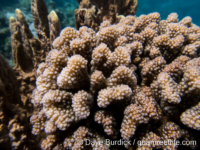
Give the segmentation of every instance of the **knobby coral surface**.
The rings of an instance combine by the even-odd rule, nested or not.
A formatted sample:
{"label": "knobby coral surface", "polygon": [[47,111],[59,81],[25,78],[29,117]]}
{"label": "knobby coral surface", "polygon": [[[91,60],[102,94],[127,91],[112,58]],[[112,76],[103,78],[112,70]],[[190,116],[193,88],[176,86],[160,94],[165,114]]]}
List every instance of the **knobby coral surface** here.
{"label": "knobby coral surface", "polygon": [[[34,144],[34,140],[31,138],[33,137],[30,133],[30,126],[26,126],[30,123],[29,122],[27,118],[27,112],[20,99],[19,85],[17,81],[17,78],[13,70],[8,64],[5,59],[1,54],[0,57],[0,148],[3,149],[15,149],[17,150],[29,148],[30,150],[29,144]],[[32,149],[37,148],[33,145]]]}
{"label": "knobby coral surface", "polygon": [[[41,143],[41,149],[55,149],[59,148],[76,149],[103,149],[116,148],[102,141],[105,139],[121,139],[129,141],[135,140],[154,141],[173,140],[192,139],[194,132],[194,139],[199,132],[195,133],[191,128],[199,130],[199,114],[200,82],[199,78],[200,72],[200,59],[199,55],[200,45],[200,28],[191,22],[191,17],[186,17],[179,21],[176,13],[170,14],[167,19],[161,21],[159,13],[152,13],[147,15],[142,15],[137,18],[130,15],[120,20],[119,24],[111,25],[113,23],[105,20],[99,27],[99,31],[97,32],[90,28],[84,26],[78,30],[68,27],[62,30],[60,34],[53,42],[53,49],[48,54],[44,62],[40,64],[37,70],[36,88],[32,95],[32,102],[34,106],[40,110],[37,114],[33,115],[30,120],[33,125],[32,133],[36,135],[49,134],[45,140]],[[172,149],[178,149],[178,144],[167,145],[151,144],[146,146],[139,144],[131,145],[127,143],[121,148],[140,149],[151,149],[155,148]],[[97,145],[87,144],[87,140],[93,140]],[[195,148],[194,144],[189,146]]]}

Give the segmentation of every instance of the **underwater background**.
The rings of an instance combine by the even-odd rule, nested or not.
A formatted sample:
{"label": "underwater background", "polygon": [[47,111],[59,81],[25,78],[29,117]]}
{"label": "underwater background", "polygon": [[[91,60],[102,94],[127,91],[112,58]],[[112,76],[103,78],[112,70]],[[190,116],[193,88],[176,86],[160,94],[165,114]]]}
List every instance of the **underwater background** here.
{"label": "underwater background", "polygon": [[[200,26],[200,18],[199,20],[200,11],[199,9],[200,1],[196,0],[169,0],[165,1],[155,0],[138,0],[138,7],[137,11],[136,16],[140,16],[142,14],[148,14],[154,12],[159,12],[161,16],[161,20],[166,19],[169,14],[173,12],[176,12],[179,16],[179,20],[186,16],[190,16],[192,18],[192,22],[197,25]],[[7,0],[5,1],[1,0],[0,11],[0,52],[7,60],[11,66],[13,66],[11,50],[10,36],[9,23],[9,19],[11,16],[15,17],[15,9],[18,8],[23,12],[26,19],[33,34],[36,35],[35,32],[32,17],[30,5],[31,1],[29,0]],[[61,29],[62,29],[67,26],[74,27],[75,29],[75,23],[74,10],[78,8],[79,4],[78,4],[77,0],[45,0],[49,13],[51,10],[55,10],[58,16],[61,23]]]}
{"label": "underwater background", "polygon": [[200,13],[199,4],[200,6],[200,1],[198,0],[168,0],[164,1],[158,0],[138,0],[138,7],[136,15],[138,16],[142,14],[147,14],[153,12],[159,12],[161,16],[161,20],[166,19],[169,14],[173,12],[176,12],[179,16],[179,20],[180,20],[186,16],[190,16],[192,19],[193,23],[199,26],[200,26],[200,16],[199,18]]}

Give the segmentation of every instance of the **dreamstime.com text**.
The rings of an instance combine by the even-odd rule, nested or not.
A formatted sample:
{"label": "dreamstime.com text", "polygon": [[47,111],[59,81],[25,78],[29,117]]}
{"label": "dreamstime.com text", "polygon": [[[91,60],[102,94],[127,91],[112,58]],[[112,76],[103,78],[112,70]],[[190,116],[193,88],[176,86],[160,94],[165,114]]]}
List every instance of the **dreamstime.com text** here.
{"label": "dreamstime.com text", "polygon": [[101,141],[97,141],[88,139],[84,140],[81,140],[77,142],[81,145],[84,143],[86,145],[102,145],[102,144],[111,146],[113,145],[117,146],[115,145],[133,145],[137,144],[138,146],[151,145],[151,146],[155,145],[159,146],[166,145],[186,145],[184,146],[195,145],[193,146],[197,145],[197,142],[194,140],[189,141],[187,140],[181,140],[183,141],[175,140],[166,140],[160,141],[162,140],[156,141],[144,141],[140,140],[136,141],[135,139],[132,141],[120,139],[121,140],[114,140],[106,139]]}

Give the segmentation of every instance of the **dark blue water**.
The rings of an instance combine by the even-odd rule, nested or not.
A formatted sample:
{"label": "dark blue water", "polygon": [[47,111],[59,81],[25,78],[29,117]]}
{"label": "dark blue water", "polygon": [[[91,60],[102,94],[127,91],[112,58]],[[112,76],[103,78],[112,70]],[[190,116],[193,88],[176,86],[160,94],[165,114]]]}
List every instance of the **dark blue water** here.
{"label": "dark blue water", "polygon": [[138,16],[142,14],[147,14],[153,12],[159,12],[161,15],[161,19],[166,19],[167,16],[172,12],[176,12],[179,16],[179,20],[186,16],[190,16],[192,19],[193,23],[199,26],[200,26],[200,0],[138,0],[138,7],[136,15]]}

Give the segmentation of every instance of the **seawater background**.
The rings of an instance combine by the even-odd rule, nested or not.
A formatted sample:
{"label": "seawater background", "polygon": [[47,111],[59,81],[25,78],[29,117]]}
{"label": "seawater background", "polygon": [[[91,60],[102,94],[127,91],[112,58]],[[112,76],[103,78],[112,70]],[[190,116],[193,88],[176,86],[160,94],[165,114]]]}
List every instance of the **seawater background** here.
{"label": "seawater background", "polygon": [[166,19],[169,14],[173,12],[175,12],[178,14],[179,18],[179,20],[187,16],[190,16],[192,19],[193,23],[199,26],[200,26],[200,0],[138,0],[138,7],[136,15],[138,16],[142,14],[147,14],[153,12],[159,12],[161,16],[161,20],[162,20]]}
{"label": "seawater background", "polygon": [[[199,8],[200,4],[200,0],[138,0],[138,7],[137,11],[136,16],[139,16],[143,14],[148,14],[154,12],[159,12],[161,16],[161,20],[166,19],[169,14],[173,12],[175,12],[179,15],[179,19],[180,21],[183,17],[190,16],[192,19],[193,23],[199,26],[200,26],[200,10]],[[12,60],[12,56],[10,39],[9,22],[9,18],[12,16],[16,17],[15,16],[15,9],[18,8],[22,11],[29,25],[29,27],[34,34],[35,34],[31,11],[31,0],[0,0],[0,53],[4,55],[8,61],[10,63],[9,64],[13,66]],[[63,28],[67,26],[70,26],[75,28],[75,25],[74,10],[78,8],[79,4],[78,4],[77,0],[45,0],[49,13],[52,9],[55,10],[59,17],[61,24],[61,28]]]}

